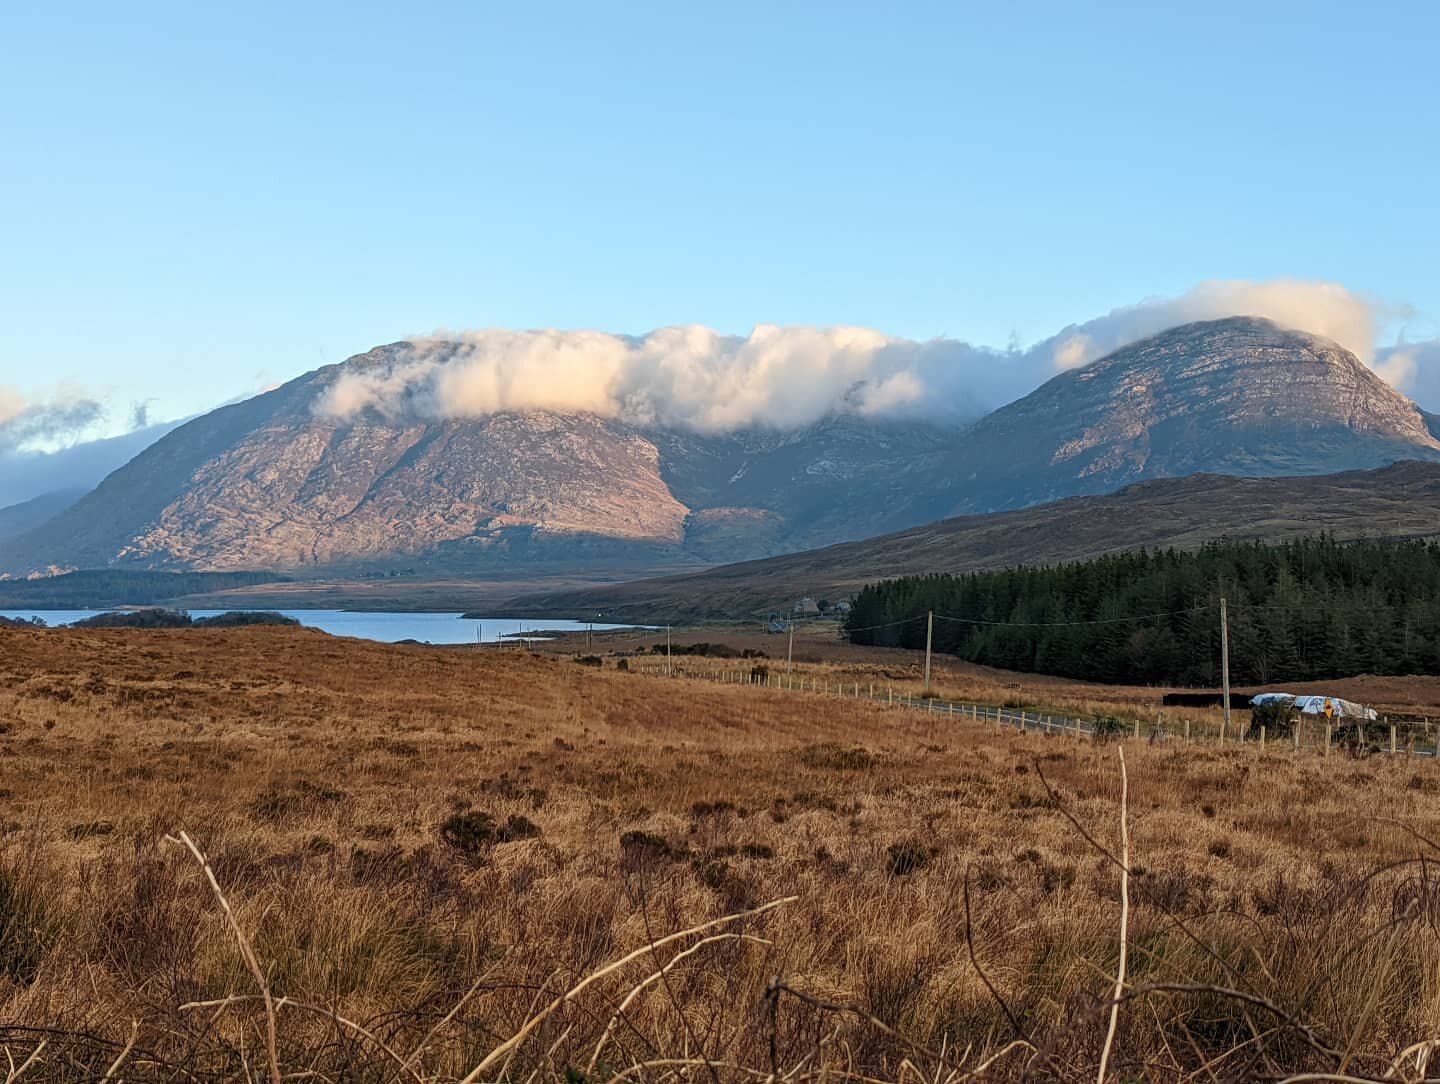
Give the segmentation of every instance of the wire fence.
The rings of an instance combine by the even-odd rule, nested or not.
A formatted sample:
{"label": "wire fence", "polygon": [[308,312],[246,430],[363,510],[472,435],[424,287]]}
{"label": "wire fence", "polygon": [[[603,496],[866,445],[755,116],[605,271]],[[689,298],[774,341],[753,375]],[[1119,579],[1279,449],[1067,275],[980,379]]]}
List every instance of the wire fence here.
{"label": "wire fence", "polygon": [[769,660],[756,660],[750,667],[699,665],[689,656],[678,663],[663,656],[637,656],[626,659],[626,670],[649,675],[748,687],[756,690],[862,702],[888,709],[922,713],[956,725],[981,724],[1012,728],[1024,733],[1182,744],[1202,743],[1265,751],[1298,753],[1440,757],[1440,730],[1388,723],[1300,716],[1282,733],[1267,732],[1266,727],[1251,727],[1247,712],[1234,712],[1229,729],[1186,720],[1149,722],[1138,718],[1090,717],[1003,706],[921,693],[871,681],[845,680],[800,669],[778,670]]}

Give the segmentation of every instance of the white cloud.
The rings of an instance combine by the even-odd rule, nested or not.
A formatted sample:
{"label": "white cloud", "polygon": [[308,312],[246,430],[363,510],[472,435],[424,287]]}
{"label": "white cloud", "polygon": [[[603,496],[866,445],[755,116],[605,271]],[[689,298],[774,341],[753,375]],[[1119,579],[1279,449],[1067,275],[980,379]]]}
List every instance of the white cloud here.
{"label": "white cloud", "polygon": [[1054,348],[1053,357],[1055,370],[1063,371],[1080,367],[1098,358],[1101,354],[1097,350],[1093,339],[1087,333],[1076,333],[1067,337]]}
{"label": "white cloud", "polygon": [[1077,327],[1067,328],[1049,341],[1056,343],[1053,355],[1054,369],[1063,370],[1089,363],[1125,345],[1185,323],[1235,316],[1263,316],[1281,325],[1329,338],[1350,350],[1367,366],[1374,358],[1377,333],[1389,310],[1378,302],[1333,283],[1281,280],[1266,282],[1219,280],[1202,283],[1178,297],[1149,300],[1119,308]]}
{"label": "white cloud", "polygon": [[62,390],[46,401],[29,402],[14,388],[0,387],[0,453],[32,445],[63,443],[76,439],[104,416],[104,406],[97,400],[73,390]]}
{"label": "white cloud", "polygon": [[1381,359],[1377,359],[1372,367],[1378,376],[1392,386],[1402,391],[1413,388],[1419,369],[1419,355],[1415,349],[1399,349],[1388,353]]}
{"label": "white cloud", "polygon": [[516,331],[495,329],[422,337],[388,368],[344,371],[315,406],[318,413],[345,418],[368,408],[387,416],[477,417],[504,410],[585,411],[629,421],[719,431],[755,426],[784,428],[808,423],[832,412],[956,418],[973,417],[1021,396],[1057,372],[1084,365],[1135,341],[1187,322],[1251,314],[1335,340],[1400,389],[1440,387],[1427,373],[1440,367],[1440,353],[1376,353],[1376,336],[1393,313],[1375,300],[1329,282],[1225,280],[1205,282],[1177,297],[1142,301],[1068,328],[1027,350],[997,350],[947,338],[918,342],[859,327],[758,326],[747,336],[728,336],[701,326],[668,327],[635,338],[596,331]]}
{"label": "white cloud", "polygon": [[860,328],[761,327],[746,337],[725,336],[700,326],[662,328],[638,339],[592,331],[477,331],[418,340],[401,360],[385,369],[343,372],[316,406],[319,413],[345,417],[367,407],[386,415],[417,414],[423,417],[477,417],[503,410],[585,411],[632,421],[719,431],[753,425],[783,427],[807,423],[836,408],[868,413],[904,411],[918,406],[928,387],[919,371],[926,346]]}

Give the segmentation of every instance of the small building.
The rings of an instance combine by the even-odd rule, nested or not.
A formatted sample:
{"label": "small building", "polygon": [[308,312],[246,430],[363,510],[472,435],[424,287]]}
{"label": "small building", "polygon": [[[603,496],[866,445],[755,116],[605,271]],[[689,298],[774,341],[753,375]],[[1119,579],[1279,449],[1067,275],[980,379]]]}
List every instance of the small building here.
{"label": "small building", "polygon": [[812,597],[806,596],[799,599],[794,603],[793,612],[796,616],[817,616],[821,611],[816,601]]}

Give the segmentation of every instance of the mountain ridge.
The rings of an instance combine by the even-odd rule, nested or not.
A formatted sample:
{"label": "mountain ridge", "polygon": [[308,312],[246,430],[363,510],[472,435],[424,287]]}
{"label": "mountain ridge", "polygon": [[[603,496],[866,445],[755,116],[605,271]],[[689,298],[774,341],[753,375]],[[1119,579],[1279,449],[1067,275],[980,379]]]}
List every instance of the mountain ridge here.
{"label": "mountain ridge", "polygon": [[188,422],[152,445],[68,510],[18,538],[0,541],[0,570],[21,574],[35,568],[272,569],[306,576],[412,566],[426,572],[523,576],[536,569],[614,568],[621,572],[759,558],[883,534],[951,515],[1018,508],[1078,494],[1107,492],[1142,479],[1210,471],[1242,476],[1318,474],[1440,456],[1436,422],[1334,343],[1248,316],[1175,327],[1064,374],[966,428],[921,420],[832,414],[807,426],[714,433],[639,425],[590,413],[502,411],[479,418],[432,418],[411,403],[388,415],[369,408],[341,418],[316,408],[347,373],[383,373],[405,362],[410,343],[390,343]]}

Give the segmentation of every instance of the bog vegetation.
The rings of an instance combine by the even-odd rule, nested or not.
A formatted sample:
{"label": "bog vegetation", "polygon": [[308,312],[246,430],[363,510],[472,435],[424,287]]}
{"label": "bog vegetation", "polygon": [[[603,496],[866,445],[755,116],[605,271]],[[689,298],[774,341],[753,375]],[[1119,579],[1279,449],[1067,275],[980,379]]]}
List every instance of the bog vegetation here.
{"label": "bog vegetation", "polygon": [[[33,1080],[340,1081],[579,1080],[1094,1080],[1117,1003],[1109,1080],[1255,1080],[1308,1071],[1395,1082],[1421,1079],[1440,1018],[1440,765],[1128,743],[1129,801],[1122,805],[1115,744],[1017,734],[856,702],[628,673],[524,654],[379,646],[296,629],[0,631],[0,1049]],[[1130,959],[1119,999],[1113,998],[1122,933]],[[1119,847],[1120,816],[1128,807],[1129,857]]]}
{"label": "bog vegetation", "polygon": [[1144,550],[1061,565],[969,574],[908,577],[866,586],[855,600],[846,624],[854,643],[924,648],[927,611],[935,611],[934,649],[990,666],[1126,684],[1214,685],[1220,680],[1219,598],[1228,600],[1232,677],[1238,684],[1317,680],[1360,674],[1440,674],[1440,542],[1382,540],[1341,542],[1325,536],[1280,544],[1219,541],[1192,552]]}

